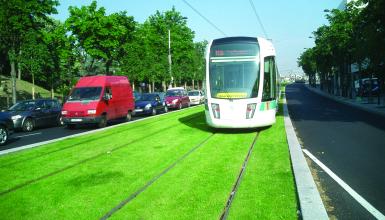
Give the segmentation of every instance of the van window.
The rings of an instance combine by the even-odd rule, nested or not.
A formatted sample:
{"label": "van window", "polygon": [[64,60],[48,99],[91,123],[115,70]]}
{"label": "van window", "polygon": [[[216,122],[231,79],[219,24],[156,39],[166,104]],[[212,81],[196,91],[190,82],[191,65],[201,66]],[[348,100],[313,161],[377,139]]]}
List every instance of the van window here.
{"label": "van window", "polygon": [[109,99],[112,99],[112,91],[110,87],[106,87],[105,89],[104,96],[105,94],[108,98],[109,96]]}
{"label": "van window", "polygon": [[77,87],[79,88],[74,88],[70,95],[68,99],[68,101],[73,101],[92,100],[99,100],[101,95],[102,87]]}

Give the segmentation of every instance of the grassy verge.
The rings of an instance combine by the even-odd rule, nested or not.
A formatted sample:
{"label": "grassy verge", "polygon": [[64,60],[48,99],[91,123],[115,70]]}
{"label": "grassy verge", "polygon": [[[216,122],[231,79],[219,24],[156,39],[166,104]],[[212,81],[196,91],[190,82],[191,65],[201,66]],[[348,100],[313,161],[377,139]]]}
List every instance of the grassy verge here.
{"label": "grassy verge", "polygon": [[[229,219],[297,219],[296,209],[297,211],[296,196],[294,178],[291,167],[289,154],[282,112],[277,116],[276,124],[260,133],[257,143],[251,156],[241,184],[230,211]],[[279,109],[282,111],[282,105]]]}
{"label": "grassy verge", "polygon": [[[98,219],[147,184],[177,161],[174,166],[118,211],[111,216],[116,219],[216,219],[220,216],[244,159],[256,133],[252,131],[216,131],[214,135],[204,122],[203,106],[150,119],[85,136],[69,139],[37,148],[0,157],[0,211],[3,219]],[[296,218],[296,200],[283,124],[281,115],[275,125],[261,132],[230,212],[230,217],[235,219],[252,218],[257,219]]]}

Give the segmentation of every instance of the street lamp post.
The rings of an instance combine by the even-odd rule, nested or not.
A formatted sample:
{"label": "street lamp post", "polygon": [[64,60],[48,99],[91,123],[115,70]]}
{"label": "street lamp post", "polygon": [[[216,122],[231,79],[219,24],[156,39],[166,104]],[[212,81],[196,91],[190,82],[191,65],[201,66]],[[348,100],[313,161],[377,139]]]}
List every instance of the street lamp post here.
{"label": "street lamp post", "polygon": [[169,88],[171,88],[173,83],[172,68],[171,50],[171,32],[169,28],[168,31],[168,59],[169,67],[170,81]]}
{"label": "street lamp post", "polygon": [[[172,66],[171,49],[171,25],[169,22],[168,27],[168,59],[169,67],[170,81],[169,88],[171,88],[173,83],[174,79],[172,75]],[[186,17],[181,17],[180,20],[185,20],[188,18]]]}

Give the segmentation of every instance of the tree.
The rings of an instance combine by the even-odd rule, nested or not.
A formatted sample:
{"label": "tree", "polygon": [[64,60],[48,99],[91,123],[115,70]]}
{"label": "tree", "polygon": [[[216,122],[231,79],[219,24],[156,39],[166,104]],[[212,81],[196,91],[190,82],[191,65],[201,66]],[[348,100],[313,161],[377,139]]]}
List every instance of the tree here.
{"label": "tree", "polygon": [[105,73],[110,75],[110,68],[115,60],[116,60],[124,55],[124,45],[132,40],[135,23],[133,17],[127,16],[125,12],[114,13],[108,16],[105,13],[105,9],[102,7],[98,9],[96,1],[94,1],[88,6],[82,6],[81,8],[73,7],[69,7],[70,16],[66,21],[66,25],[78,41],[80,46],[84,49],[86,53],[92,57],[91,68],[95,61],[101,60],[105,65]]}
{"label": "tree", "polygon": [[298,65],[298,66],[302,67],[303,70],[306,75],[309,76],[309,84],[313,86],[315,86],[315,82],[317,70],[317,65],[314,56],[314,49],[312,48],[308,48],[301,54],[297,61]]}
{"label": "tree", "polygon": [[16,101],[16,64],[19,54],[21,44],[26,38],[27,33],[33,30],[37,31],[44,26],[44,21],[48,20],[48,15],[55,13],[57,13],[55,6],[59,4],[57,0],[33,0],[29,1],[17,0],[0,0],[0,43],[7,51],[9,61],[11,65],[12,91],[13,103],[17,102]]}

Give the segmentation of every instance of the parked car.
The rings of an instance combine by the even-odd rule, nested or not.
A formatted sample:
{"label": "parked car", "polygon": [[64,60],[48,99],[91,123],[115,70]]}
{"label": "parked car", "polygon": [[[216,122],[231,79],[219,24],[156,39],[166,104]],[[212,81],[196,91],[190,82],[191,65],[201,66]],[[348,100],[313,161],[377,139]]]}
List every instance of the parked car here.
{"label": "parked car", "polygon": [[181,87],[174,87],[176,88],[171,88],[167,90],[165,100],[166,105],[170,110],[170,108],[177,109],[181,109],[184,107],[189,107],[190,105],[190,100],[185,89]]}
{"label": "parked car", "polygon": [[95,124],[99,127],[105,127],[108,121],[119,118],[126,118],[127,121],[131,120],[132,112],[134,109],[134,99],[133,92],[127,77],[121,76],[89,76],[80,78],[76,85],[72,90],[62,109],[63,121],[70,129],[74,128],[77,124]]}
{"label": "parked car", "polygon": [[0,115],[0,145],[5,145],[9,139],[10,135],[12,134],[14,129],[14,125],[12,120],[10,114],[5,112],[1,112]]}
{"label": "parked car", "polygon": [[205,98],[203,92],[200,90],[191,90],[193,91],[189,91],[188,94],[190,100],[190,104],[193,105],[198,105],[204,103]]}
{"label": "parked car", "polygon": [[358,95],[359,96],[363,97],[374,96],[378,96],[380,91],[379,86],[379,82],[377,78],[364,78],[354,81],[354,86]]}
{"label": "parked car", "polygon": [[138,100],[135,101],[135,106],[134,115],[139,115],[143,114],[150,115],[156,115],[159,111],[167,112],[167,107],[162,103],[160,98],[158,94],[150,93],[143,93]]}
{"label": "parked car", "polygon": [[35,100],[27,100],[21,101],[10,107],[6,112],[9,113],[14,124],[14,128],[29,132],[33,130],[38,127],[49,126],[53,126],[62,125],[61,106],[57,99],[37,99]]}

